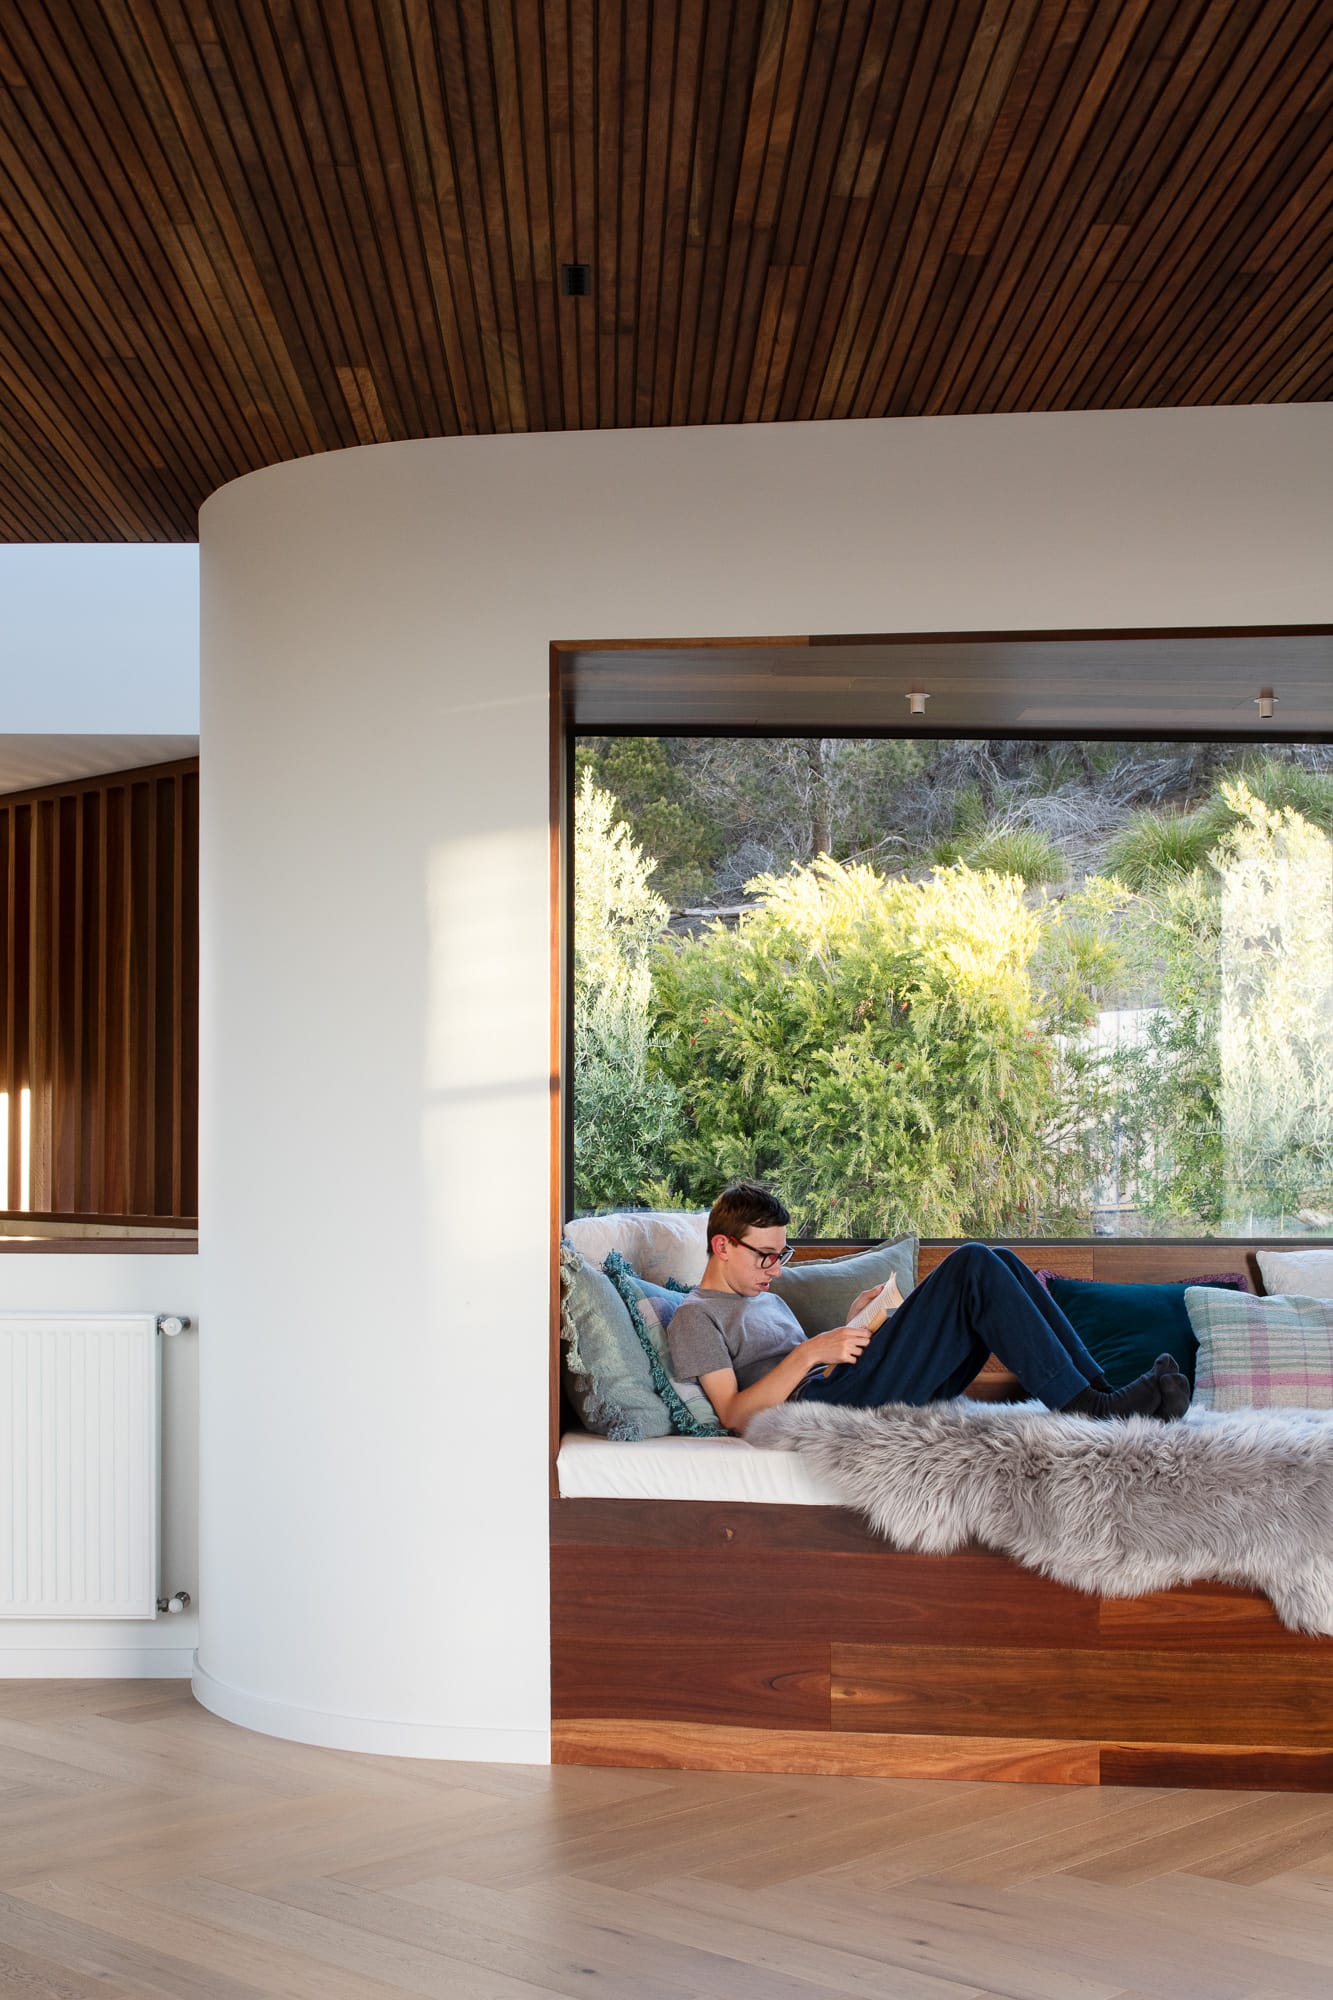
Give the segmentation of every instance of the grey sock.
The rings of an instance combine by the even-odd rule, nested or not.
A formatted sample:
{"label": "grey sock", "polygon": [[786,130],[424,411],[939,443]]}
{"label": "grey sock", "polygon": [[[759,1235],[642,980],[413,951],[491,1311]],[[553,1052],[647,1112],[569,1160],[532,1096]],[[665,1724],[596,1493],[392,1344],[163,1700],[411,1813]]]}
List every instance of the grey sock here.
{"label": "grey sock", "polygon": [[1090,1386],[1081,1391],[1065,1408],[1066,1412],[1101,1419],[1127,1418],[1134,1415],[1159,1416],[1162,1412],[1162,1381],[1154,1369],[1119,1390],[1103,1391]]}
{"label": "grey sock", "polygon": [[1173,1356],[1165,1354],[1158,1357],[1154,1365],[1154,1371],[1160,1384],[1161,1398],[1160,1418],[1167,1422],[1177,1421],[1185,1415],[1191,1404],[1191,1392],[1188,1380]]}

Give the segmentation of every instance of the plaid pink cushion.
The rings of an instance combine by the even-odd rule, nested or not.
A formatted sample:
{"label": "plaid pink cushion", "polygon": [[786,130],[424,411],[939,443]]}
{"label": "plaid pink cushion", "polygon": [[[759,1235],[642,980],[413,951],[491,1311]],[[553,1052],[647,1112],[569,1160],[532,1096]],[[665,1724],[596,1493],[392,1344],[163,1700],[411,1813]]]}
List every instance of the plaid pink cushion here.
{"label": "plaid pink cushion", "polygon": [[1284,1296],[1266,1297],[1190,1286],[1185,1293],[1186,1308],[1198,1343],[1195,1401],[1208,1410],[1223,1411],[1253,1408],[1333,1409],[1333,1301]]}

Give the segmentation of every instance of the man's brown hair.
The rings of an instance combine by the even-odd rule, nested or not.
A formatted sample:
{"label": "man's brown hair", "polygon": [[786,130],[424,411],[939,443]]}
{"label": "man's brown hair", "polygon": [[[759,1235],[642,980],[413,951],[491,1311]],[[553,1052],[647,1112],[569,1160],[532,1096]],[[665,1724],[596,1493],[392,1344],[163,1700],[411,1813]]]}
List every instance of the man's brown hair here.
{"label": "man's brown hair", "polygon": [[742,1239],[747,1228],[785,1226],[790,1222],[790,1212],[770,1189],[755,1181],[744,1180],[730,1184],[715,1201],[708,1217],[707,1234],[710,1253],[716,1235]]}

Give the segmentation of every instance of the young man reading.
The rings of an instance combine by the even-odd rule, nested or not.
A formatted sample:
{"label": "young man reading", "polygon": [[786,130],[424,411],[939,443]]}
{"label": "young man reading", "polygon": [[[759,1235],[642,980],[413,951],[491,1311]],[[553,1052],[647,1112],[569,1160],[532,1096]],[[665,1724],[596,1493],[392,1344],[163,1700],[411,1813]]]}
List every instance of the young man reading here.
{"label": "young man reading", "polygon": [[[1159,1356],[1152,1370],[1120,1390],[1113,1390],[1072,1325],[1022,1261],[1010,1251],[967,1242],[951,1253],[874,1333],[847,1325],[807,1338],[790,1308],[770,1291],[773,1276],[792,1254],[785,1235],[790,1213],[771,1191],[751,1181],[729,1186],[713,1205],[708,1222],[709,1259],[702,1281],[677,1308],[667,1331],[674,1375],[698,1380],[725,1427],[739,1433],[757,1412],[792,1398],[861,1407],[897,1402],[919,1405],[961,1394],[993,1353],[1016,1375],[1026,1392],[1052,1409],[1106,1419],[1141,1414],[1172,1422],[1185,1414],[1190,1398],[1188,1383],[1171,1355]],[[850,1319],[875,1297],[874,1288],[852,1301]]]}

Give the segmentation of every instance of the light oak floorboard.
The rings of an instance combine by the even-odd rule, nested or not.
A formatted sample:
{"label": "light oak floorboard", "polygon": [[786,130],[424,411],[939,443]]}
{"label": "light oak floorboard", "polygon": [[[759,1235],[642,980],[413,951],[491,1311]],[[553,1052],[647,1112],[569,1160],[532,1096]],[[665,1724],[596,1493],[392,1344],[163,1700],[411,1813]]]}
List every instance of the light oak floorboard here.
{"label": "light oak floorboard", "polygon": [[[846,1860],[826,1870],[830,1879],[844,1878],[852,1890],[864,1883],[872,1887],[953,1873],[963,1879],[983,1879],[997,1858],[1034,1841],[1062,1842],[1074,1849],[1089,1826],[1099,1831],[1127,1798],[1123,1790],[1094,1786],[1077,1790],[995,1786],[996,1808],[986,1812],[981,1802],[965,1820],[950,1812],[948,1800],[897,1831],[898,1837],[867,1853],[854,1850]],[[1136,1825],[1149,1814],[1160,1794],[1148,1793],[1128,1803]],[[1189,1794],[1187,1810],[1203,1810],[1197,1794]],[[1120,1840],[1130,1837],[1126,1827]]]}
{"label": "light oak floorboard", "polygon": [[974,1854],[936,1868],[936,1875],[998,1886],[1012,1886],[1050,1874],[1088,1872],[1099,1859],[1107,1858],[1123,1867],[1123,1880],[1135,1879],[1136,1856],[1148,1845],[1169,1857],[1206,1822],[1237,1809],[1234,1795],[1104,1788],[1083,1798],[1105,1796],[1104,1808],[1052,1815],[1051,1821],[1024,1820],[1009,1830],[1019,1838],[999,1838],[986,1856]]}
{"label": "light oak floorboard", "polygon": [[[530,1907],[543,1921],[554,1897],[561,1912],[584,1915],[602,1931],[613,1927],[634,1940],[637,1949],[670,1972],[683,1948],[691,1953],[691,1971],[701,1995],[738,1993],[742,1979],[754,1982],[765,2000],[783,2000],[793,1982],[802,1994],[814,1990],[859,1996],[859,2000],[883,2000],[887,1990],[895,2000],[957,2000],[989,1990],[942,1976],[895,1969],[891,1987],[886,1987],[885,1966],[877,1955],[775,1932],[735,1914],[718,1915],[706,1910],[692,1897],[686,1912],[665,1899],[640,1890],[621,1890],[574,1878],[538,1890]],[[423,1884],[399,1893],[413,1900],[433,1900],[441,1893],[439,1884]]]}
{"label": "light oak floorboard", "polygon": [[1229,1875],[1237,1867],[1250,1879],[1284,1871],[1294,1848],[1314,1862],[1333,1851],[1333,1803],[1325,1796],[1238,1794],[1212,1794],[1226,1809],[1198,1815],[1190,1824],[1172,1826],[1168,1831],[1125,1843],[1086,1862],[1070,1863],[1070,1871],[1093,1880],[1122,1883],[1150,1880],[1167,1871],[1185,1870],[1196,1873]]}
{"label": "light oak floorboard", "polygon": [[183,1684],[0,1683],[0,2000],[246,2000],[255,1995],[300,2000],[527,2000],[594,1995],[613,2000],[1182,2000],[1326,2000],[1333,1957],[1333,1803],[1327,1796],[954,1783],[915,1778],[462,1765],[364,1757],[256,1737],[197,1709]]}
{"label": "light oak floorboard", "polygon": [[[1333,1913],[1312,1909],[1299,1916],[1269,1887],[1251,1891],[1191,1876],[1167,1874],[1129,1889],[1091,1884],[1079,1886],[1075,1877],[1048,1877],[1025,1890],[1032,1910],[1060,1907],[1057,1928],[1070,1921],[1113,1924],[1130,1908],[1143,1933],[1201,1941],[1199,1965],[1225,1967],[1214,1976],[1241,1981],[1248,2000],[1272,1990],[1287,1996],[1329,1992],[1328,1968],[1333,1962]],[[1174,1945],[1167,1950],[1168,1963],[1177,1956]]]}

